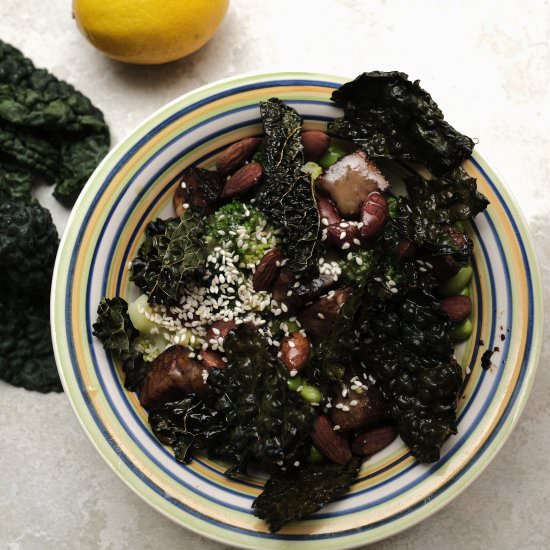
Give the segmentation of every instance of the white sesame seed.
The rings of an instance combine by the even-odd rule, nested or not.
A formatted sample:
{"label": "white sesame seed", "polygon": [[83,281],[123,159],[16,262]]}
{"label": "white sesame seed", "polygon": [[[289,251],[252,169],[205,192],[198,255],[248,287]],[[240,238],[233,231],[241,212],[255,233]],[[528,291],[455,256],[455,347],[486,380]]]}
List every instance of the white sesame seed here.
{"label": "white sesame seed", "polygon": [[358,400],[354,400],[356,399],[350,401],[350,406],[357,406],[358,402]]}
{"label": "white sesame seed", "polygon": [[187,188],[186,187],[186,183],[185,181],[181,181],[180,186],[183,189]]}
{"label": "white sesame seed", "polygon": [[281,308],[283,312],[288,312],[288,307],[285,303],[281,303]]}
{"label": "white sesame seed", "polygon": [[363,260],[358,256],[355,258],[355,262],[356,260],[357,265],[361,265],[363,264]]}
{"label": "white sesame seed", "polygon": [[343,244],[341,248],[344,250],[346,250],[350,248],[350,243],[347,242]]}
{"label": "white sesame seed", "polygon": [[346,236],[346,232],[344,231],[343,230],[340,234],[339,239],[340,237],[340,241],[341,240],[345,239]]}
{"label": "white sesame seed", "polygon": [[290,340],[288,342],[289,347],[294,348],[296,347],[296,345],[294,341]]}
{"label": "white sesame seed", "polygon": [[295,369],[292,369],[289,373],[291,377],[295,377],[298,373],[299,372]]}
{"label": "white sesame seed", "polygon": [[322,217],[324,218],[321,218],[321,222],[324,226],[328,226],[329,224],[328,219],[326,217]]}
{"label": "white sesame seed", "polygon": [[424,273],[428,271],[427,270],[425,267],[421,267],[420,266],[419,271]]}
{"label": "white sesame seed", "polygon": [[334,425],[333,428],[334,431],[337,431],[341,429],[341,426],[339,425]]}
{"label": "white sesame seed", "polygon": [[300,465],[300,461],[296,460],[293,464],[295,467],[299,467]]}
{"label": "white sesame seed", "polygon": [[397,288],[396,287],[392,287],[391,289],[390,287],[390,292],[393,294],[397,294],[399,292]]}
{"label": "white sesame seed", "polygon": [[357,246],[359,246],[361,243],[361,241],[357,238],[353,238],[353,243]]}
{"label": "white sesame seed", "polygon": [[318,318],[324,320],[325,318],[324,314],[320,312],[318,312],[317,315]]}

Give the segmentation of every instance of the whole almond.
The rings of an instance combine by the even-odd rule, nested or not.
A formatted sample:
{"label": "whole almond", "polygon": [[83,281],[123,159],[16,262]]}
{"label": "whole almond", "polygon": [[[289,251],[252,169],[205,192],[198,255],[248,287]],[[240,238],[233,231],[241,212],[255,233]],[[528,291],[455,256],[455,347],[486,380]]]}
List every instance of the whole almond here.
{"label": "whole almond", "polygon": [[370,429],[358,435],[354,440],[352,444],[353,453],[362,456],[372,456],[390,444],[394,440],[397,435],[395,429],[391,426],[381,426],[381,427]]}
{"label": "whole almond", "polygon": [[458,295],[456,296],[452,296],[445,298],[440,301],[441,309],[449,318],[453,322],[459,322],[465,320],[471,314],[472,308],[472,303],[470,297]]}
{"label": "whole almond", "polygon": [[330,137],[325,132],[319,131],[305,131],[301,135],[305,159],[308,161],[318,161],[327,149],[330,143]]}
{"label": "whole almond", "polygon": [[311,437],[314,444],[328,459],[335,463],[343,465],[349,462],[352,456],[349,444],[347,440],[335,431],[330,421],[327,417],[322,415],[317,418],[314,424],[314,429]]}
{"label": "whole almond", "polygon": [[258,265],[252,279],[253,287],[256,292],[263,291],[270,291],[274,285],[278,277],[284,257],[283,253],[278,249],[270,249],[264,256]]}
{"label": "whole almond", "polygon": [[263,174],[263,169],[262,165],[256,162],[251,162],[246,164],[231,176],[224,188],[222,193],[222,197],[229,198],[246,192],[253,188],[260,180]]}
{"label": "whole almond", "polygon": [[381,232],[387,220],[389,215],[387,202],[384,196],[380,193],[376,191],[369,194],[362,206],[361,209],[360,219],[363,224],[361,231],[362,238],[368,239],[376,235]]}
{"label": "whole almond", "polygon": [[281,360],[289,371],[300,371],[305,367],[310,351],[310,344],[308,338],[298,331],[297,331],[284,338],[281,344]]}
{"label": "whole almond", "polygon": [[329,225],[326,229],[328,242],[345,251],[350,251],[358,249],[362,246],[361,233],[359,228],[356,222],[340,221],[342,222]]}
{"label": "whole almond", "polygon": [[330,418],[334,425],[338,425],[342,431],[352,431],[369,428],[379,423],[387,417],[387,405],[378,386],[374,385],[360,391],[348,390],[338,394],[337,398],[333,400]]}
{"label": "whole almond", "polygon": [[223,151],[217,160],[216,167],[218,172],[223,175],[228,175],[234,172],[248,160],[259,146],[262,138],[252,137],[243,139],[233,144]]}
{"label": "whole almond", "polygon": [[342,219],[334,203],[330,199],[320,196],[317,199],[317,206],[321,222],[324,226],[328,226],[339,223],[343,220]]}

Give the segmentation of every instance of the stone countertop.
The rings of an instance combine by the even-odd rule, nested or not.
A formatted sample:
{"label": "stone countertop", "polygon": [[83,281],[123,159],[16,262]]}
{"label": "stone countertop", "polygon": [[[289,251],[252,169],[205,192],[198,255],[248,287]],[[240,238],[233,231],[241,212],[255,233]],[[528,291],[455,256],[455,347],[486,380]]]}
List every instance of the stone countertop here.
{"label": "stone countertop", "polygon": [[[198,86],[242,72],[268,72],[274,70],[307,70],[354,76],[362,71],[400,69],[421,82],[441,106],[448,120],[480,142],[478,148],[509,184],[528,220],[545,279],[550,269],[550,90],[550,3],[546,0],[425,1],[297,0],[232,0],[229,12],[214,40],[185,60],[160,67],[127,66],[107,59],[92,48],[76,30],[68,0],[0,0],[0,38],[22,49],[40,67],[44,66],[88,95],[106,114],[115,143],[148,115],[173,98]],[[0,383],[0,547],[14,549],[70,549],[74,548],[219,550],[223,547],[184,530],[151,509],[117,479],[88,442],[64,394],[40,395]],[[443,510],[412,529],[371,547],[377,550],[429,548],[510,549],[550,549],[550,430],[550,370],[550,346],[547,342],[531,397],[516,429],[494,461],[471,486]],[[58,227],[63,228],[67,212],[52,206]],[[545,288],[545,304],[550,306],[550,290]]]}

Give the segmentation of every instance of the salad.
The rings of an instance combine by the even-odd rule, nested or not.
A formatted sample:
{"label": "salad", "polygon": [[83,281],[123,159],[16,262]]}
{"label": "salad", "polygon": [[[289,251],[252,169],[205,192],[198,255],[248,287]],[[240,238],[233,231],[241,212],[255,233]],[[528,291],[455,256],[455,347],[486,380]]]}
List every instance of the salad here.
{"label": "salad", "polygon": [[323,130],[305,130],[298,112],[275,97],[259,104],[264,134],[239,140],[218,155],[214,166],[191,166],[181,174],[174,193],[174,217],[150,221],[128,274],[142,294],[129,305],[122,297],[102,298],[93,332],[121,365],[127,389],[138,392],[140,403],[148,412],[151,429],[160,442],[171,447],[178,462],[189,462],[197,452],[228,463],[227,476],[245,475],[250,467],[263,469],[270,477],[253,506],[255,514],[266,521],[271,531],[310,514],[349,491],[364,461],[400,437],[419,462],[437,462],[443,442],[457,430],[456,409],[463,382],[463,370],[454,357],[454,344],[472,333],[472,305],[469,290],[473,244],[462,223],[487,208],[488,200],[478,191],[476,181],[460,165],[472,152],[474,142],[451,127],[429,94],[401,72],[366,72],[333,92],[332,99],[344,112]]}

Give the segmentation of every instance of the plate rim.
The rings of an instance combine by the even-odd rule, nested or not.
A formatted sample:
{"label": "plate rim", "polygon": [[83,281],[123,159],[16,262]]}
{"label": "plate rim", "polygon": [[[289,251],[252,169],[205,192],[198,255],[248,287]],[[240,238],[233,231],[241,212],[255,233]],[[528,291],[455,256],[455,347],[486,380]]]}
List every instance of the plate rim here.
{"label": "plate rim", "polygon": [[[240,82],[255,83],[295,79],[301,81],[336,82],[341,84],[350,78],[330,74],[294,71],[245,73],[215,81],[182,94],[159,108],[131,130],[117,143],[92,173],[75,204],[67,221],[60,243],[53,273],[50,300],[50,321],[55,360],[65,392],[82,428],[102,458],[124,483],[145,502],[179,525],[223,544],[228,544],[228,539],[211,531],[206,533],[182,518],[176,518],[146,495],[148,488],[135,486],[126,477],[128,473],[133,474],[126,465],[116,465],[108,453],[99,446],[103,436],[96,426],[89,426],[78,410],[78,395],[74,395],[65,376],[60,340],[65,336],[65,330],[58,330],[56,323],[56,311],[64,302],[64,293],[60,295],[59,288],[66,286],[67,274],[62,272],[61,265],[70,234],[78,224],[78,212],[81,204],[90,196],[95,196],[94,188],[101,182],[100,176],[105,166],[125,152],[141,137],[145,135],[150,124],[167,115],[173,107],[188,104],[195,98],[205,95],[211,90],[221,90],[233,87]],[[354,548],[393,536],[415,525],[434,514],[463,492],[486,468],[499,452],[517,424],[532,388],[540,359],[544,316],[540,268],[527,222],[505,180],[492,167],[478,151],[474,151],[472,157],[496,184],[515,221],[522,239],[531,273],[530,281],[533,289],[533,336],[531,352],[524,379],[510,414],[501,428],[499,440],[493,442],[480,456],[477,463],[454,493],[446,498],[439,498],[414,513],[406,525],[392,525],[388,527],[389,532],[376,536],[371,532],[363,532],[362,541],[347,544],[340,538],[324,542],[332,548]],[[238,534],[239,541],[231,540],[230,544],[242,548],[257,548],[248,534]],[[302,541],[280,541],[280,547],[297,547],[312,542],[306,538]],[[204,520],[198,519],[199,525]]]}

